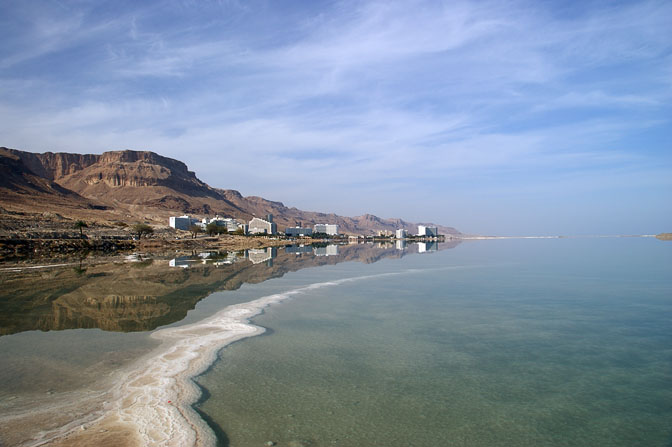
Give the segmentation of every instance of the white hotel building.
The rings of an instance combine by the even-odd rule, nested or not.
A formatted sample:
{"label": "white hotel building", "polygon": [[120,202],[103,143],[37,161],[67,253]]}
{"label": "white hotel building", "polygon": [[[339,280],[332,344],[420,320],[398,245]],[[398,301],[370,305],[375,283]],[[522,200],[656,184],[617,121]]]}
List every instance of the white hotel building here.
{"label": "white hotel building", "polygon": [[438,236],[438,228],[436,227],[431,227],[422,225],[418,225],[418,236],[434,237]]}
{"label": "white hotel building", "polygon": [[313,230],[314,233],[325,233],[328,235],[337,235],[338,233],[338,225],[336,224],[315,224]]}

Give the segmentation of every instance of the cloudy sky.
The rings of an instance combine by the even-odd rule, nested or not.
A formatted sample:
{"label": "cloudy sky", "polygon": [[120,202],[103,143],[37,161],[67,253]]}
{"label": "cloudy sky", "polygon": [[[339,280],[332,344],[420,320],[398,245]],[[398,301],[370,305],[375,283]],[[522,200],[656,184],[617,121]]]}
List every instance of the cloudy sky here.
{"label": "cloudy sky", "polygon": [[487,234],[603,234],[672,232],[672,9],[671,1],[306,1],[258,0],[186,1],[0,1],[0,145],[36,152],[55,151],[94,153],[123,149],[150,150],[183,161],[211,186],[236,189],[303,209],[357,215],[365,213],[452,225],[465,232]]}

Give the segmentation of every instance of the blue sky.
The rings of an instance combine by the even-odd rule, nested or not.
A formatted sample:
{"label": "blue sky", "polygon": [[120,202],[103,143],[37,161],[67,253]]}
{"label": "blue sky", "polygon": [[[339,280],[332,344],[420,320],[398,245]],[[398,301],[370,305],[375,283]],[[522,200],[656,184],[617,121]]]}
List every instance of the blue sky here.
{"label": "blue sky", "polygon": [[672,230],[672,2],[556,1],[190,1],[0,1],[0,145],[37,152],[52,151],[91,153],[122,149],[151,150],[183,161],[211,186],[240,190],[245,195],[258,195],[303,209],[357,215],[365,213],[452,225],[465,232],[498,235],[654,233]]}

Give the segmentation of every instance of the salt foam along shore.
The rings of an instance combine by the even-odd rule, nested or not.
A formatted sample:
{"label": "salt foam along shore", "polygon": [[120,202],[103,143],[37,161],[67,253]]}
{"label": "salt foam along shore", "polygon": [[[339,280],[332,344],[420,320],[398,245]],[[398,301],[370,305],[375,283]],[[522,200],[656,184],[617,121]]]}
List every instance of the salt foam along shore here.
{"label": "salt foam along shore", "polygon": [[[161,446],[216,446],[216,436],[193,408],[200,395],[200,390],[192,379],[205,371],[216,360],[218,351],[234,341],[263,333],[264,329],[249,323],[249,319],[259,314],[267,307],[285,300],[293,296],[317,289],[365,279],[396,275],[413,271],[363,276],[319,283],[277,294],[266,296],[250,302],[230,306],[212,316],[193,324],[158,330],[150,336],[162,340],[161,346],[137,363],[127,372],[123,374],[108,394],[109,398],[104,405],[104,411],[94,419],[83,420],[72,430],[73,422],[66,428],[45,435],[41,440],[29,446],[52,445],[85,445],[101,438],[103,432],[123,432],[124,445]],[[121,439],[113,440],[108,445],[121,445]]]}

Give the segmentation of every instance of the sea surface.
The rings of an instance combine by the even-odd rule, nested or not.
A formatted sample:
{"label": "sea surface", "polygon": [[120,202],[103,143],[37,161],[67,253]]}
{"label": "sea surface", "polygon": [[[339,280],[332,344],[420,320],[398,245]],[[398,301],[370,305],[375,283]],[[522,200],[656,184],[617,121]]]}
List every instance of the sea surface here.
{"label": "sea surface", "polygon": [[564,238],[488,240],[434,245],[362,245],[331,247],[298,247],[229,254],[197,254],[170,259],[138,258],[112,264],[91,262],[60,268],[0,272],[0,445],[35,445],[47,432],[80,416],[128,365],[138,365],[158,347],[153,331],[196,323],[230,306],[280,294],[288,295],[251,320],[266,332],[225,346],[207,371],[195,378],[203,393],[196,407],[223,446],[368,446],[672,446],[672,243],[649,238]]}

